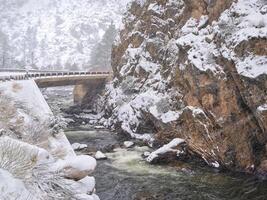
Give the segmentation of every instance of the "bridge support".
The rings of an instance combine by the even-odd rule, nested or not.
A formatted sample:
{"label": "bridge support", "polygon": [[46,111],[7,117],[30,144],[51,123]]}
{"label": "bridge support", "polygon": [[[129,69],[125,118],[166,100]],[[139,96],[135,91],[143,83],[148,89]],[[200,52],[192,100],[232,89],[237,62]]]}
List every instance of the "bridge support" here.
{"label": "bridge support", "polygon": [[77,105],[79,105],[90,109],[95,102],[98,96],[99,95],[103,93],[105,88],[105,85],[107,81],[106,79],[94,79],[96,80],[91,80],[86,82],[86,83],[76,85],[73,92],[74,98],[74,103]]}

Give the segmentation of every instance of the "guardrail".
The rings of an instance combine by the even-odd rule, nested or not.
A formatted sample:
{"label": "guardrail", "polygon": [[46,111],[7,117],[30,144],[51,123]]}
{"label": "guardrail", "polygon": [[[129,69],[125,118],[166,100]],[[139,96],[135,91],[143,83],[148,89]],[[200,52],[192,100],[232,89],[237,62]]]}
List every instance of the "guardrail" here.
{"label": "guardrail", "polygon": [[[0,80],[1,82],[5,81],[18,80],[24,80],[38,78],[52,77],[67,76],[71,76],[98,75],[109,75],[112,73],[108,72],[94,72],[76,71],[44,71],[30,70],[27,72],[24,70],[15,70],[17,71],[7,71],[9,72],[23,73],[25,74],[21,74],[13,75],[12,74],[5,76],[1,76],[1,73],[0,74]],[[8,72],[6,71],[2,71],[3,72]],[[0,71],[1,72],[1,70]]]}

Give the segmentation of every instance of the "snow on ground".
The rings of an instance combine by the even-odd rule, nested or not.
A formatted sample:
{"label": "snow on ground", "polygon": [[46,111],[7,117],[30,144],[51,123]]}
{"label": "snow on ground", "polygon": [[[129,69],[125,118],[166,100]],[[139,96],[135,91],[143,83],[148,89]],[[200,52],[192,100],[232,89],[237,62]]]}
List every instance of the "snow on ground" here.
{"label": "snow on ground", "polygon": [[0,168],[0,192],[0,199],[11,199],[24,200],[32,196],[30,194],[29,192],[26,188],[24,183],[20,180],[15,178],[7,171]]}

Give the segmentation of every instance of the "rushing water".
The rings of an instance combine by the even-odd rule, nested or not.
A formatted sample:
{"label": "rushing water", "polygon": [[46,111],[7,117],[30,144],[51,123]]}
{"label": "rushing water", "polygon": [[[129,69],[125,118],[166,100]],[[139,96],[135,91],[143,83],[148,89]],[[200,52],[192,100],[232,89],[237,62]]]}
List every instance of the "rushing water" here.
{"label": "rushing water", "polygon": [[98,161],[98,166],[94,175],[97,181],[97,193],[102,200],[203,200],[257,200],[267,200],[267,183],[244,175],[236,175],[225,173],[219,173],[206,167],[197,166],[193,164],[179,163],[173,166],[162,165],[160,166],[147,164],[141,157],[143,152],[149,150],[148,147],[136,147],[132,149],[128,149],[120,148],[123,139],[111,132],[99,130],[76,130],[65,132],[71,143],[76,142],[88,144],[89,148],[84,152],[89,154],[93,151],[100,150],[107,153],[108,159],[106,160]]}
{"label": "rushing water", "polygon": [[[163,165],[159,166],[146,163],[141,156],[144,151],[151,150],[146,147],[136,147],[132,149],[124,149],[122,144],[125,139],[109,131],[97,130],[83,130],[77,128],[71,131],[65,131],[71,143],[77,142],[87,144],[88,148],[80,153],[93,154],[98,150],[105,152],[109,159],[98,161],[98,165],[94,175],[96,179],[96,184],[97,193],[102,200],[251,200],[267,200],[267,183],[252,177],[248,177],[242,174],[219,173],[204,166],[200,166],[197,164],[177,163],[173,166]],[[60,108],[66,108],[72,105],[72,87],[62,88],[50,88],[43,93],[47,96],[47,100],[55,115],[62,115]]]}

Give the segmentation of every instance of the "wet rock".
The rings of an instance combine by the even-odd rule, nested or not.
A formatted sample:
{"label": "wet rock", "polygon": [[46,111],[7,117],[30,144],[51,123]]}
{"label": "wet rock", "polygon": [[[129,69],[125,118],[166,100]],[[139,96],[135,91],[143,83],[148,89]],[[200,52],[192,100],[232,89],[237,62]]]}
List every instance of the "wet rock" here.
{"label": "wet rock", "polygon": [[186,168],[182,168],[181,171],[186,174],[191,175],[193,175],[195,173],[192,169]]}
{"label": "wet rock", "polygon": [[4,129],[0,129],[0,137],[4,135],[5,133],[6,135],[6,131]]}
{"label": "wet rock", "polygon": [[265,177],[267,176],[267,159],[265,160],[263,160],[260,165],[259,168],[259,174]]}

